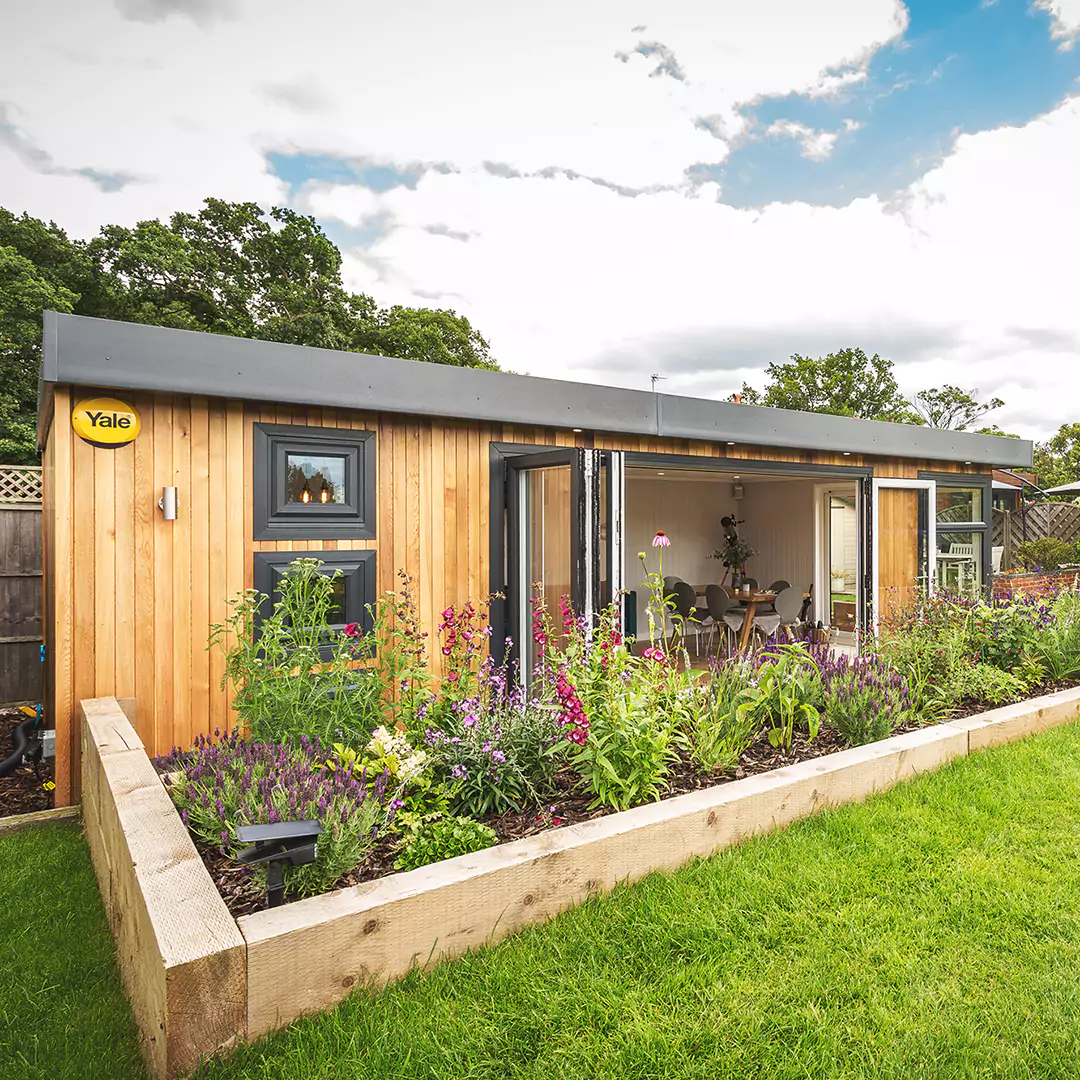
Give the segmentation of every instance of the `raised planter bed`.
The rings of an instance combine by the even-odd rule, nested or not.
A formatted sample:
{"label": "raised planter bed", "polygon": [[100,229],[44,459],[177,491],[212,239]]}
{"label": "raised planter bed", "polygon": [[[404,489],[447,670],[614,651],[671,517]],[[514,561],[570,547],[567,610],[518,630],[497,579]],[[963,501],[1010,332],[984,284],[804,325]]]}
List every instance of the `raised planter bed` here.
{"label": "raised planter bed", "polygon": [[1080,716],[1080,687],[928,728],[490,848],[484,851],[235,919],[231,917],[128,720],[115,698],[82,701],[84,822],[120,956],[120,968],[142,1038],[144,1054],[154,1077],[173,1077],[236,1040],[252,1040],[308,1011],[329,1008],[360,984],[377,985],[543,920],[591,895],[657,870],[668,870],[813,813],[821,808],[859,800],[959,757],[1071,721]]}

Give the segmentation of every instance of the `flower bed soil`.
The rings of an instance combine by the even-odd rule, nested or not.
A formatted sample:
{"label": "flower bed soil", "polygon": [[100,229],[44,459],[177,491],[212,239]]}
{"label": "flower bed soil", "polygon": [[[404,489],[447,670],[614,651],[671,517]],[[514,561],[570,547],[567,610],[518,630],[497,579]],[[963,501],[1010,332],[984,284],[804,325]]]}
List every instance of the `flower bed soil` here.
{"label": "flower bed soil", "polygon": [[[839,732],[823,727],[816,738],[810,741],[804,732],[796,732],[791,754],[770,746],[766,732],[762,730],[734,768],[705,773],[683,752],[671,770],[664,798],[683,795],[831,754],[847,748]],[[605,806],[590,809],[591,796],[577,789],[577,778],[571,769],[565,768],[554,778],[554,791],[544,797],[543,808],[482,819],[496,832],[499,844],[520,839],[552,829],[598,818],[617,812]],[[248,871],[214,845],[209,845],[194,837],[195,845],[231,914],[237,918],[265,908],[266,894]],[[334,883],[332,891],[398,873],[394,866],[397,837],[389,837],[379,842],[363,864]],[[987,711],[996,706],[972,699],[963,701],[945,720],[961,719]],[[1080,681],[1044,684],[1031,690],[1031,698],[1080,685]],[[912,722],[897,727],[892,734],[900,735],[926,725]]]}
{"label": "flower bed soil", "polygon": [[[0,817],[19,815],[53,808],[53,790],[44,788],[43,784],[52,781],[52,759],[42,761],[39,768],[41,779],[39,780],[32,765],[21,767],[8,777],[0,778]],[[16,709],[0,710],[0,759],[5,758],[11,753],[14,728],[27,719],[27,715]]]}

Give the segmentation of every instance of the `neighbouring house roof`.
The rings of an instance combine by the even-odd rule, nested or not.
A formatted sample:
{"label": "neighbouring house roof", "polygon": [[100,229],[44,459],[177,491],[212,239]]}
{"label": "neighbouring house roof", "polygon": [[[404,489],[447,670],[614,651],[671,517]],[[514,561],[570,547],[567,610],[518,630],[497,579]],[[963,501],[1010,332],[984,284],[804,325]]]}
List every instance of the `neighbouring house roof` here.
{"label": "neighbouring house roof", "polygon": [[54,384],[191,394],[448,417],[518,425],[541,426],[843,452],[967,463],[980,466],[1031,467],[1034,445],[1029,441],[803,412],[458,367],[46,312],[39,406],[39,443],[47,437],[49,395]]}
{"label": "neighbouring house roof", "polygon": [[1044,489],[1044,494],[1053,495],[1069,495],[1071,494],[1080,495],[1080,481],[1073,482],[1051,488]]}

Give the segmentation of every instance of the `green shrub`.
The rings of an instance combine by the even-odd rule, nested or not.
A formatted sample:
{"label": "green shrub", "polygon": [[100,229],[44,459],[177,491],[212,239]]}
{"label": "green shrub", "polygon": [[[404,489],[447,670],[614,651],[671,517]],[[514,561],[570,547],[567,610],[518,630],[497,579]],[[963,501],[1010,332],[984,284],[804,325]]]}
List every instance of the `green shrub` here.
{"label": "green shrub", "polygon": [[399,854],[394,864],[396,869],[409,870],[458,856],[482,850],[497,843],[497,836],[491,828],[470,818],[448,816],[432,819],[421,819],[410,827],[405,837]]}
{"label": "green shrub", "polygon": [[1060,593],[1051,606],[1052,620],[1035,635],[1031,644],[1031,656],[1042,668],[1051,681],[1062,681],[1080,677],[1080,593],[1073,591]]}
{"label": "green shrub", "polygon": [[1057,538],[1049,537],[1017,544],[1014,549],[1013,558],[1015,565],[1030,572],[1039,570],[1050,572],[1060,570],[1063,564],[1076,564],[1078,560],[1078,545]]}
{"label": "green shrub", "polygon": [[811,739],[816,737],[820,723],[820,713],[815,703],[821,700],[822,682],[817,664],[807,648],[801,645],[777,645],[771,647],[770,656],[758,668],[755,681],[738,694],[740,719],[759,727],[767,726],[770,745],[791,752],[796,722],[806,722]]}
{"label": "green shrub", "polygon": [[844,656],[824,658],[820,664],[824,685],[824,721],[842,735],[850,745],[861,745],[889,737],[895,728],[915,716],[913,695],[904,677],[882,656],[871,652],[854,658]]}
{"label": "green shrub", "polygon": [[983,701],[996,706],[1022,700],[1031,686],[1026,679],[1018,675],[988,664],[976,662],[961,666],[957,683],[957,691],[961,699]]}
{"label": "green shrub", "polygon": [[759,717],[751,711],[738,711],[739,696],[750,682],[753,674],[751,666],[746,660],[734,659],[712,666],[708,680],[698,683],[689,721],[684,729],[692,758],[704,770],[710,772],[729,768],[736,765],[760,728]]}
{"label": "green shrub", "polygon": [[971,629],[971,651],[975,660],[983,664],[991,665],[1007,672],[1015,670],[1029,651],[1037,634],[1053,622],[1050,603],[1040,598],[1019,594],[1007,600],[976,605],[972,610]]}

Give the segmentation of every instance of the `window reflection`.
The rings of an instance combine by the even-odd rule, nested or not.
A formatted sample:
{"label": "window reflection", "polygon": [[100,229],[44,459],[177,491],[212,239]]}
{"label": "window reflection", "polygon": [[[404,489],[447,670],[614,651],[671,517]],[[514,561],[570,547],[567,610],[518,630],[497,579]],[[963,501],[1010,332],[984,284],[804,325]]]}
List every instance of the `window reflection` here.
{"label": "window reflection", "polygon": [[343,503],[345,499],[345,458],[341,456],[317,455],[302,453],[289,453],[286,457],[286,502],[290,504],[322,504]]}

